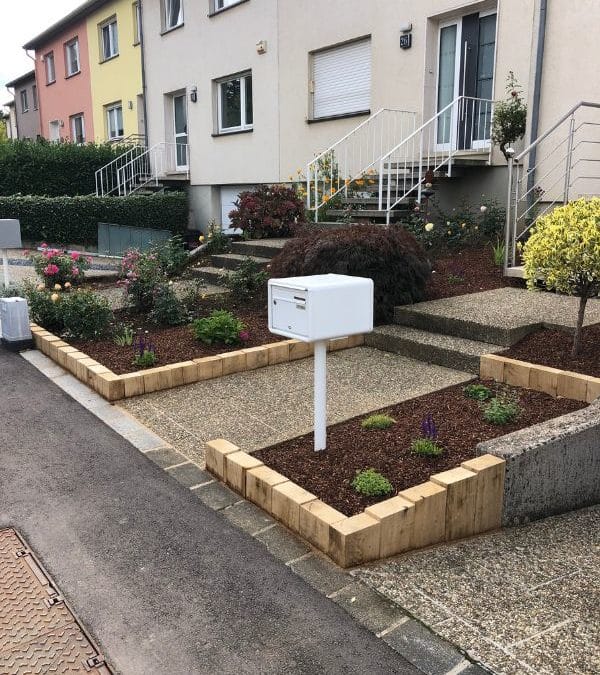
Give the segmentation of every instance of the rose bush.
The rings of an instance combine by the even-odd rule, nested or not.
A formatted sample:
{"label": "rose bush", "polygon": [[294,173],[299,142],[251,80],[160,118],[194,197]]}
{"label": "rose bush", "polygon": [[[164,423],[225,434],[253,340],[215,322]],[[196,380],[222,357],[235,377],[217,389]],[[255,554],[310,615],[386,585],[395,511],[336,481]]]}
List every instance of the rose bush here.
{"label": "rose bush", "polygon": [[90,256],[74,251],[70,253],[56,248],[50,248],[47,244],[42,243],[39,251],[25,253],[33,263],[36,272],[43,281],[46,287],[50,288],[59,283],[62,287],[65,283],[78,284],[84,280],[84,272],[90,268],[92,260]]}

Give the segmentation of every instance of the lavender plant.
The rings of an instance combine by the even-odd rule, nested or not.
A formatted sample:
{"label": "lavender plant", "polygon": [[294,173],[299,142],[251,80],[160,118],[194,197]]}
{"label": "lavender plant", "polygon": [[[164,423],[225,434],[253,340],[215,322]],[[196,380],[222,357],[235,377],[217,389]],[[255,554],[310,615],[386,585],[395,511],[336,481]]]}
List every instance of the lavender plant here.
{"label": "lavender plant", "polygon": [[134,355],[134,365],[144,368],[149,368],[156,364],[157,361],[156,350],[154,345],[149,338],[141,334],[133,343]]}
{"label": "lavender plant", "polygon": [[436,441],[438,437],[438,429],[431,413],[422,419],[420,428],[422,437],[413,441],[411,445],[411,452],[422,456],[437,457],[443,453],[443,448]]}

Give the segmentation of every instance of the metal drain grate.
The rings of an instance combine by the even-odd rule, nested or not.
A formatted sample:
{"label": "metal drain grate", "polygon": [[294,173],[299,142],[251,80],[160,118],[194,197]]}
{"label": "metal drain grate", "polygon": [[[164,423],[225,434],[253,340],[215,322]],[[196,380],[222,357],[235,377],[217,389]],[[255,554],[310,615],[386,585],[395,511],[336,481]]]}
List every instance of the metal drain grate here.
{"label": "metal drain grate", "polygon": [[105,663],[103,658],[81,627],[53,584],[18,534],[12,529],[0,530],[0,674],[5,675],[21,675],[40,673],[111,675],[111,671]]}

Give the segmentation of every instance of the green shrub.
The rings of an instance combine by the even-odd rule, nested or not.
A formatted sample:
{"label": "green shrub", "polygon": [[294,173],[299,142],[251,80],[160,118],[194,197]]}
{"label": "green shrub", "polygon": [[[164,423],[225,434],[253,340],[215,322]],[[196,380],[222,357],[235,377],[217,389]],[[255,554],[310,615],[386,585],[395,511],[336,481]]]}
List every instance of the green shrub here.
{"label": "green shrub", "polygon": [[369,430],[380,430],[389,428],[395,424],[395,420],[389,416],[384,414],[376,414],[368,417],[361,421],[361,428]]}
{"label": "green shrub", "polygon": [[299,196],[294,188],[281,185],[262,185],[254,190],[241,192],[235,203],[235,208],[229,215],[232,228],[239,228],[250,238],[284,237],[290,235],[295,224],[304,222],[305,217],[304,202]]}
{"label": "green shrub", "polygon": [[217,224],[215,220],[210,220],[208,227],[208,235],[201,241],[206,242],[205,252],[210,255],[220,254],[229,251],[231,247],[231,238],[222,231],[222,226]]}
{"label": "green shrub", "polygon": [[48,247],[45,243],[41,243],[42,252],[30,252],[29,257],[32,261],[37,274],[47,287],[51,288],[58,284],[62,286],[66,284],[79,284],[84,278],[84,273],[91,267],[91,257],[74,251],[70,254],[64,251]]}
{"label": "green shrub", "polygon": [[520,409],[518,401],[515,397],[505,394],[492,398],[483,408],[483,416],[486,421],[495,425],[503,425],[508,424],[517,419],[520,413]]}
{"label": "green shrub", "polygon": [[82,145],[66,142],[52,143],[42,139],[38,141],[28,141],[22,140],[0,143],[0,195],[28,194],[52,196],[62,196],[87,195],[95,192],[95,172],[129,149],[131,146],[107,144],[86,144]]}
{"label": "green shrub", "polygon": [[209,317],[198,319],[193,322],[193,328],[196,339],[208,344],[219,343],[217,344],[233,345],[238,344],[248,338],[245,329],[245,325],[231,313],[225,310],[214,310]]}
{"label": "green shrub", "polygon": [[239,268],[229,274],[223,275],[223,281],[226,286],[231,292],[235,300],[244,302],[259,297],[265,293],[268,276],[267,272],[261,268],[257,262],[249,258],[241,262]]}
{"label": "green shrub", "polygon": [[153,295],[153,305],[149,315],[149,320],[158,325],[165,326],[177,326],[187,322],[189,317],[182,302],[176,296],[171,285],[162,283],[155,287]]}
{"label": "green shrub", "polygon": [[126,324],[122,324],[115,329],[113,339],[114,343],[118,346],[124,347],[133,345],[134,337],[134,331],[132,327]]}
{"label": "green shrub", "polygon": [[351,484],[355,491],[367,497],[382,497],[390,494],[393,490],[393,486],[387,478],[372,468],[357,472]]}
{"label": "green shrub", "polygon": [[77,339],[93,340],[103,337],[106,333],[113,316],[107,299],[89,290],[78,289],[69,293],[63,294],[57,305],[62,315],[64,330],[66,335]]}
{"label": "green shrub", "polygon": [[317,274],[336,273],[373,278],[375,289],[375,319],[379,322],[392,320],[395,306],[417,302],[423,299],[426,284],[431,274],[431,268],[423,249],[413,236],[398,225],[387,226],[362,224],[347,228],[321,231],[310,228],[300,236],[289,241],[271,264],[270,274],[273,278]]}
{"label": "green shrub", "polygon": [[135,354],[133,363],[137,366],[143,368],[149,368],[153,366],[157,363],[157,358],[155,352],[147,349]]}
{"label": "green shrub", "polygon": [[150,247],[150,253],[156,255],[160,266],[167,276],[173,276],[179,274],[185,266],[189,257],[184,245],[183,237],[180,235],[175,235],[166,241],[157,243]]}
{"label": "green shrub", "polygon": [[96,245],[98,240],[97,231],[99,222],[104,222],[142,228],[165,229],[175,233],[183,233],[187,227],[188,213],[187,198],[184,193],[168,192],[151,195],[132,195],[125,197],[99,197],[91,196],[57,197],[28,196],[16,195],[0,198],[0,218],[16,218],[20,220],[23,240],[35,242],[46,241],[50,243]]}
{"label": "green shrub", "polygon": [[420,438],[413,441],[410,448],[412,453],[424,456],[433,457],[437,457],[443,454],[443,448],[433,440],[428,438]]}
{"label": "green shrub", "polygon": [[43,284],[35,285],[31,283],[25,283],[23,288],[25,297],[28,303],[30,316],[31,320],[47,330],[54,333],[61,333],[64,329],[64,325],[57,301],[59,297],[58,293],[48,291]]}
{"label": "green shrub", "polygon": [[493,396],[493,392],[486,386],[481,384],[471,384],[464,387],[463,391],[466,397],[474,399],[478,401],[485,401],[489,399]]}

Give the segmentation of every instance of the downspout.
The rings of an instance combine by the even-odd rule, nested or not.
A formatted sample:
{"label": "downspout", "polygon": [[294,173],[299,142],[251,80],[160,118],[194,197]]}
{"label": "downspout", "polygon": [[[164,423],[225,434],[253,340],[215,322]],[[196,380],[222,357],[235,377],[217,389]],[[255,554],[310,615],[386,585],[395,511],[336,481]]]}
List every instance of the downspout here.
{"label": "downspout", "polygon": [[[540,0],[538,34],[536,52],[534,79],[534,86],[532,99],[530,135],[530,143],[532,143],[537,139],[539,131],[539,118],[541,94],[542,76],[544,56],[546,29],[547,5],[547,0]],[[529,191],[534,186],[537,156],[537,145],[531,149],[529,156],[527,185]]]}
{"label": "downspout", "polygon": [[146,150],[149,146],[148,126],[147,107],[147,89],[146,80],[145,57],[144,41],[143,20],[143,4],[142,0],[138,0],[139,4],[139,14],[140,18],[139,22],[141,57],[142,90],[143,100],[144,129],[145,141]]}

